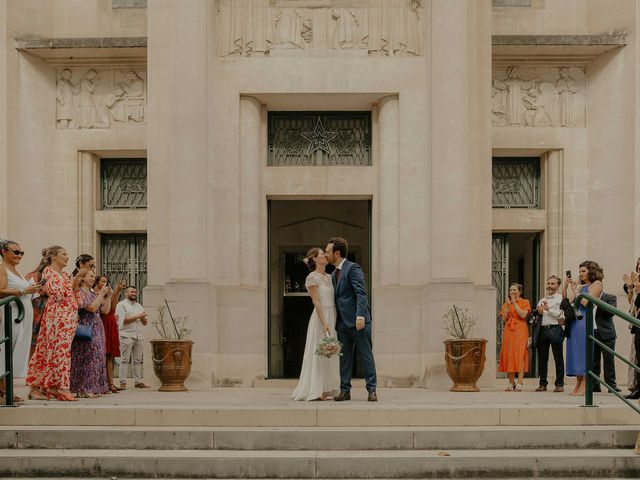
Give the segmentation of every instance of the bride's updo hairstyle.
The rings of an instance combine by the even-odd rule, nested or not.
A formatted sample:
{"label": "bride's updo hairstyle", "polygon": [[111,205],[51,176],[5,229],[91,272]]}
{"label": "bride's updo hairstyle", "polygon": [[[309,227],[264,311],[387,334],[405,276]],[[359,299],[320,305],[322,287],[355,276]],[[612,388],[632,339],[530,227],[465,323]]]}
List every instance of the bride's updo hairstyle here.
{"label": "bride's updo hairstyle", "polygon": [[315,271],[316,267],[316,262],[315,264],[314,258],[318,256],[322,249],[318,248],[319,247],[314,247],[308,251],[305,257],[304,261],[310,271]]}

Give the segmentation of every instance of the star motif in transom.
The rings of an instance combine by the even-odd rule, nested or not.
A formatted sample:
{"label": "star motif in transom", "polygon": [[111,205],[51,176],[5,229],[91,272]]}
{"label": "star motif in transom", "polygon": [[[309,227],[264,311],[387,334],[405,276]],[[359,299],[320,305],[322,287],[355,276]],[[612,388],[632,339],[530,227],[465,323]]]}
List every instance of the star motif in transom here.
{"label": "star motif in transom", "polygon": [[326,132],[320,119],[318,118],[313,132],[300,132],[301,136],[310,142],[307,149],[307,155],[315,152],[318,150],[322,150],[329,154],[333,154],[330,146],[329,141],[335,138],[338,134],[337,132]]}

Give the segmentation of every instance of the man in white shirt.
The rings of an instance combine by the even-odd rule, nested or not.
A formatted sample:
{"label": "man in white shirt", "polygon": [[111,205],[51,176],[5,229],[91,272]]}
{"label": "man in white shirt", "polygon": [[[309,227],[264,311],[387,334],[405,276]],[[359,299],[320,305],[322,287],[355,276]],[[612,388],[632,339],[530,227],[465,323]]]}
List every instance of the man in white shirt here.
{"label": "man in white shirt", "polygon": [[136,302],[138,293],[136,287],[132,286],[128,286],[125,291],[125,299],[117,304],[116,313],[118,320],[121,353],[119,370],[120,386],[121,389],[126,389],[126,383],[129,367],[133,360],[133,370],[134,384],[136,388],[151,388],[143,383],[142,378],[143,350],[143,342],[144,338],[142,332],[141,327],[147,324],[147,316],[142,305]]}
{"label": "man in white shirt", "polygon": [[539,386],[535,391],[546,391],[548,383],[547,377],[549,354],[549,346],[552,350],[556,369],[555,387],[554,392],[564,392],[564,366],[563,349],[564,333],[562,327],[559,323],[561,312],[560,305],[562,300],[562,296],[558,291],[561,285],[561,279],[553,275],[547,279],[546,290],[546,296],[540,300],[537,306],[537,313],[542,316],[540,323],[537,344],[539,379]]}

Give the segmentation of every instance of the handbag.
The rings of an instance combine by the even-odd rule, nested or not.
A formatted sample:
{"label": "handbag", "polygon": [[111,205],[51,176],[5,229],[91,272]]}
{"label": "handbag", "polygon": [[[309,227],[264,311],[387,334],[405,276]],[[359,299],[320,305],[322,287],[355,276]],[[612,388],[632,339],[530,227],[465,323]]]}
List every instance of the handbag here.
{"label": "handbag", "polygon": [[91,325],[86,325],[78,324],[75,335],[75,340],[82,341],[92,341],[92,329]]}

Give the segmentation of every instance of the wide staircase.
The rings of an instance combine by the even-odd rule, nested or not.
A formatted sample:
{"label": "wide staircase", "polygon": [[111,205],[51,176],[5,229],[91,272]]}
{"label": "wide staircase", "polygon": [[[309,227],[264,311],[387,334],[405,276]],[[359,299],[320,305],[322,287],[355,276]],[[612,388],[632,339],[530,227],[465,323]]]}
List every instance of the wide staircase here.
{"label": "wide staircase", "polygon": [[625,407],[609,405],[591,408],[572,406],[385,406],[382,402],[372,407],[363,401],[340,406],[333,402],[294,408],[281,405],[259,407],[112,406],[68,405],[54,402],[0,410],[0,477],[135,478],[526,478],[534,477],[640,478],[640,456],[633,453],[640,428],[638,416]]}

